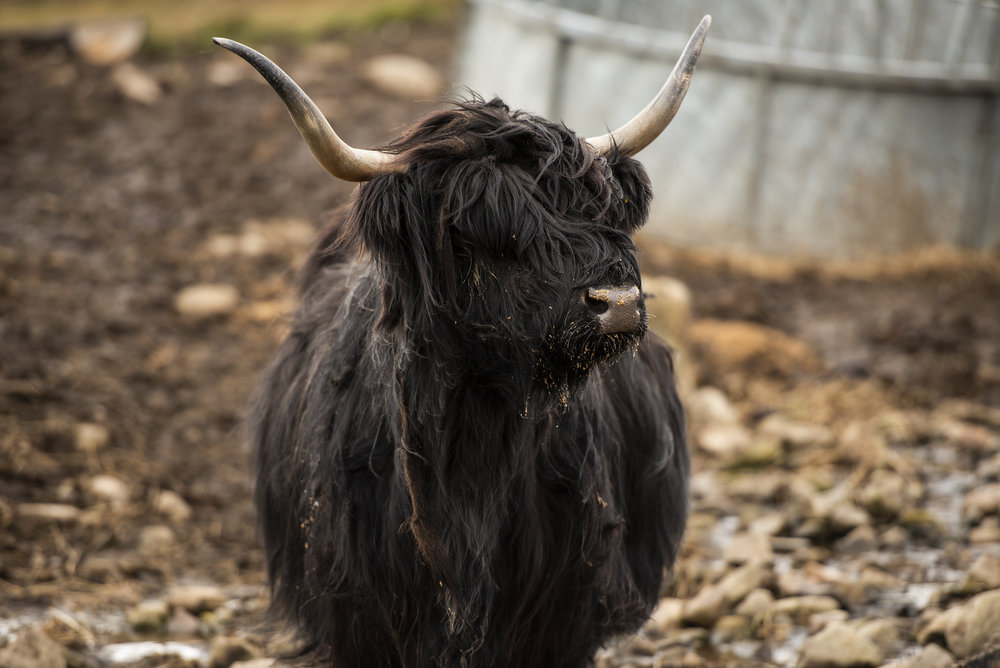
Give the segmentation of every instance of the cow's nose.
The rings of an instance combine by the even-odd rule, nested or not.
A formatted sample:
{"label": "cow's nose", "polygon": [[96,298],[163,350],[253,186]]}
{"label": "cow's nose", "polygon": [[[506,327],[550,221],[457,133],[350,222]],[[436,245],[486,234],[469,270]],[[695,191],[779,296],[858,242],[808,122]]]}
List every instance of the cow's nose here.
{"label": "cow's nose", "polygon": [[584,294],[583,300],[589,311],[599,325],[603,334],[634,331],[639,325],[641,320],[641,314],[639,306],[640,294],[639,287],[634,286],[601,286],[588,288]]}

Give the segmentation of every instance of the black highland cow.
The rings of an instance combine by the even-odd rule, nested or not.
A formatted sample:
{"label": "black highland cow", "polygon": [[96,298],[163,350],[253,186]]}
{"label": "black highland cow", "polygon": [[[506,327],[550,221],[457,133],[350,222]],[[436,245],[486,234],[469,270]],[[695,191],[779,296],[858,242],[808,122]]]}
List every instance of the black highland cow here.
{"label": "black highland cow", "polygon": [[643,168],[630,157],[665,128],[683,97],[709,23],[706,16],[660,95],[631,123],[605,137],[582,140],[562,125],[478,99],[432,114],[379,152],[353,149],[342,142],[305,94],[269,60],[236,42],[215,40],[254,64],[281,96],[318,160],[337,177],[366,182],[308,262],[301,285],[301,307],[257,398],[251,425],[260,513],[276,612],[295,623],[308,649],[334,666],[583,666],[610,637],[637,629],[656,604],[664,572],[676,559],[686,519],[688,462],[682,409],[675,392],[669,351],[647,329],[631,234],[645,222],[651,189]]}

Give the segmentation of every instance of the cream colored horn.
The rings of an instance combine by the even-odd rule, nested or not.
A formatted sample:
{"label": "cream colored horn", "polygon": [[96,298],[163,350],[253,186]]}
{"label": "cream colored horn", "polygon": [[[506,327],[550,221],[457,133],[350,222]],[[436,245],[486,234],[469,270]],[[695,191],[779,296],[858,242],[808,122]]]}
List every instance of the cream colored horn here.
{"label": "cream colored horn", "polygon": [[634,155],[651,143],[667,126],[673,118],[679,108],[688,88],[708,30],[711,24],[711,17],[706,14],[692,35],[667,80],[657,95],[638,115],[613,132],[585,140],[590,144],[602,155],[606,155],[616,148],[625,155]]}
{"label": "cream colored horn", "polygon": [[404,170],[405,166],[392,165],[394,155],[377,151],[353,148],[339,137],[316,105],[289,76],[270,60],[258,52],[240,43],[222,38],[213,38],[213,42],[243,58],[261,74],[283,101],[300,133],[317,161],[332,175],[343,180],[355,182],[367,181],[379,173]]}

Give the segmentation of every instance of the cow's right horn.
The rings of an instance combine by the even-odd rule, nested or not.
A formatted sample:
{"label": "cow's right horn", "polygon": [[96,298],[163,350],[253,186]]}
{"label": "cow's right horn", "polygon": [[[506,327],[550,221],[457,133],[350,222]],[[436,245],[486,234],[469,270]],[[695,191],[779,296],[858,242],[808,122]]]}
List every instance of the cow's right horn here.
{"label": "cow's right horn", "polygon": [[270,60],[255,50],[232,40],[221,38],[213,38],[213,42],[243,58],[261,74],[283,101],[300,133],[317,161],[332,175],[343,180],[357,182],[366,181],[381,173],[392,171],[401,171],[405,167],[392,164],[395,155],[378,151],[353,148],[339,137],[316,105],[289,76]]}
{"label": "cow's right horn", "polygon": [[613,132],[586,140],[600,155],[606,155],[617,149],[621,154],[634,155],[651,143],[668,125],[678,110],[686,93],[711,22],[711,16],[706,15],[694,31],[667,80],[655,98],[631,120]]}

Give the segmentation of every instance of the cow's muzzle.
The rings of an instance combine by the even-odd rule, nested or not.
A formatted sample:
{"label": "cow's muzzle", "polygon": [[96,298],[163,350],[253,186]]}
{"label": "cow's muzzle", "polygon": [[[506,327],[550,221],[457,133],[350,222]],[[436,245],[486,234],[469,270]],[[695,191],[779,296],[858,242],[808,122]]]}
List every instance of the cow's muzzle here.
{"label": "cow's muzzle", "polygon": [[638,328],[642,320],[642,316],[639,287],[634,286],[601,286],[588,288],[583,295],[583,301],[592,317],[596,320],[603,334],[630,332]]}

